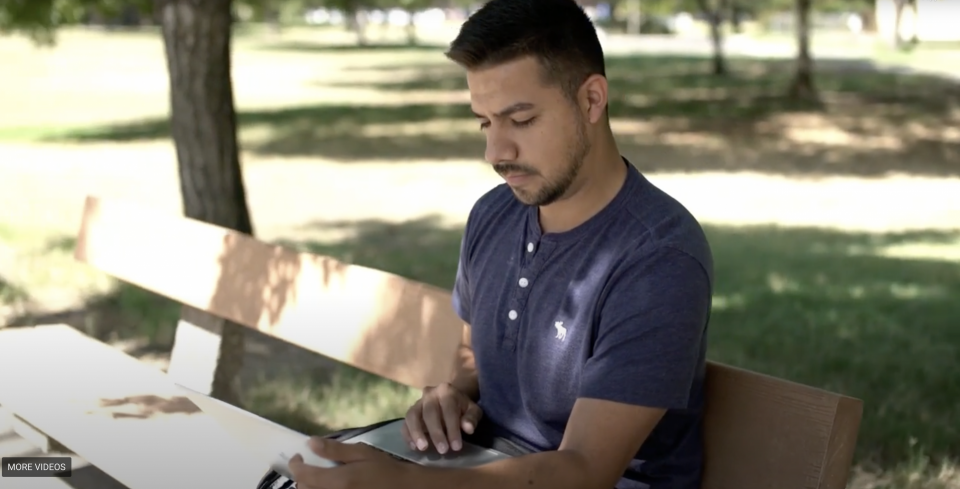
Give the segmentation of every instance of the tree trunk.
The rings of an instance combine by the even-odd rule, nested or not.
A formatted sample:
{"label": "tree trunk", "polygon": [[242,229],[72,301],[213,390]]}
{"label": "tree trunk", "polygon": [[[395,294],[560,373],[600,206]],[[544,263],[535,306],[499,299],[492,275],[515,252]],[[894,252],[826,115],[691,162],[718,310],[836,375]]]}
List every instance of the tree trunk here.
{"label": "tree trunk", "polygon": [[407,37],[407,43],[412,46],[417,44],[418,41],[417,36],[417,26],[415,20],[415,13],[412,9],[407,12],[409,16],[407,24],[405,28]]}
{"label": "tree trunk", "polygon": [[731,2],[729,6],[730,20],[731,25],[733,33],[739,34],[743,33],[743,25],[741,15],[741,10],[739,4],[736,2]]}
{"label": "tree trunk", "polygon": [[351,7],[346,13],[346,23],[347,28],[355,33],[358,46],[364,46],[368,44],[366,36],[366,14],[357,8]]}
{"label": "tree trunk", "polygon": [[809,20],[812,0],[796,0],[796,31],[798,46],[795,75],[789,93],[792,98],[806,100],[817,100],[817,94],[813,79],[813,62],[810,52],[810,29]]}
{"label": "tree trunk", "polygon": [[642,11],[641,0],[627,0],[628,4],[627,5],[628,10],[627,15],[627,27],[626,25],[627,34],[634,35],[638,35],[641,33],[642,21]]}
{"label": "tree trunk", "polygon": [[725,62],[725,57],[723,51],[723,34],[722,30],[723,18],[723,13],[728,9],[726,0],[718,0],[716,7],[709,4],[709,0],[699,0],[698,3],[702,11],[709,21],[713,48],[713,61],[712,74],[721,76],[727,74],[727,68]]}
{"label": "tree trunk", "polygon": [[[157,3],[160,10],[170,84],[172,134],[177,154],[182,196],[185,216],[252,235],[253,227],[247,205],[239,158],[231,70],[231,54],[232,0],[162,0]],[[194,310],[185,310],[182,319],[219,333],[217,360],[210,392],[217,398],[236,404],[240,401],[237,381],[244,353],[243,326]]]}
{"label": "tree trunk", "polygon": [[898,49],[905,50],[908,48],[909,44],[915,41],[915,35],[908,39],[903,36],[903,25],[904,9],[909,6],[913,7],[914,5],[912,0],[894,0],[895,8],[894,33],[893,40],[894,47]]}
{"label": "tree trunk", "polygon": [[274,2],[267,0],[261,0],[260,7],[262,18],[261,20],[267,25],[269,33],[275,36],[281,34],[282,29],[281,24],[281,12],[279,7],[274,5]]}

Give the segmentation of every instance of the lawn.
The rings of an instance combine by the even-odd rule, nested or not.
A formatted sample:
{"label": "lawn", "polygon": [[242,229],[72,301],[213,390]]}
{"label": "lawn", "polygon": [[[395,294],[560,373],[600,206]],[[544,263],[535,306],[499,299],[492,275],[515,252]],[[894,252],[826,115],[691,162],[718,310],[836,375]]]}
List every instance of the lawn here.
{"label": "lawn", "polygon": [[[817,82],[824,94],[821,106],[798,105],[783,98],[790,64],[779,60],[734,59],[730,78],[708,77],[708,60],[692,57],[647,56],[610,58],[611,114],[624,153],[655,180],[676,190],[703,219],[715,256],[717,285],[710,335],[709,358],[862,398],[866,408],[858,446],[856,488],[960,488],[960,328],[960,219],[960,211],[946,191],[960,189],[960,93],[956,85],[935,78],[870,72],[862,64],[823,62]],[[478,164],[484,142],[469,114],[463,77],[434,49],[328,47],[301,35],[287,39],[245,38],[238,43],[236,74],[241,137],[253,212],[263,239],[391,272],[446,288],[452,285],[465,208],[495,179]],[[122,190],[172,207],[178,198],[167,141],[162,54],[148,37],[122,41],[79,33],[73,42],[39,58],[7,43],[0,48],[20,69],[0,82],[0,100],[12,108],[0,116],[0,168],[14,179],[0,182],[0,202],[14,212],[0,215],[0,303],[14,323],[57,316],[111,342],[139,340],[143,349],[163,357],[178,310],[171,302],[111,281],[70,262],[73,205],[86,188]],[[277,366],[254,362],[246,368],[247,402],[252,410],[303,430],[322,431],[401,415],[417,393],[348,368]],[[42,162],[43,168],[2,158],[6,155],[62,155],[64,162]],[[91,46],[111,47],[112,57],[76,58]],[[60,297],[78,312],[50,317]],[[881,187],[888,191],[878,201],[852,191]],[[801,216],[816,213],[818,222],[800,226]],[[71,75],[68,85],[52,75]],[[869,230],[850,223],[874,222]],[[85,182],[72,186],[63,175]]]}

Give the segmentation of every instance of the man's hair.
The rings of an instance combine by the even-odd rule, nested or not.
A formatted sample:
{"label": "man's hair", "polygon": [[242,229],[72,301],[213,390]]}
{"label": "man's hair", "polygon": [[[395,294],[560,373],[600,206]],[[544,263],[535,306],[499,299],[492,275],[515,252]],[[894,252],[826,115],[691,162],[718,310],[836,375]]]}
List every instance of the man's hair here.
{"label": "man's hair", "polygon": [[482,69],[530,56],[540,62],[545,82],[559,85],[566,96],[573,100],[584,81],[594,74],[606,75],[603,52],[594,26],[581,7],[573,0],[490,0],[463,24],[458,35],[452,42],[446,56],[467,70]]}

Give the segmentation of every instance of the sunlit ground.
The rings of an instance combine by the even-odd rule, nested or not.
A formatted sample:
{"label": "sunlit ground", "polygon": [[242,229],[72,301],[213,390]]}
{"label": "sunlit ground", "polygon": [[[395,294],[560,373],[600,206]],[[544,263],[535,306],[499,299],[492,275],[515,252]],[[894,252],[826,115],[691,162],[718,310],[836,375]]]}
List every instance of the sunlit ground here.
{"label": "sunlit ground", "polygon": [[[649,57],[609,59],[613,123],[624,153],[656,183],[685,203],[705,225],[716,257],[717,285],[710,358],[859,397],[865,402],[855,487],[960,488],[960,474],[952,463],[960,456],[960,328],[960,198],[960,95],[955,85],[929,78],[876,74],[838,63],[823,63],[818,84],[824,92],[823,107],[796,106],[782,98],[789,65],[778,61],[734,60],[732,79],[712,79],[702,58]],[[499,180],[480,160],[484,142],[468,112],[464,81],[436,49],[351,49],[346,35],[327,32],[321,40],[298,30],[281,36],[251,35],[238,39],[234,72],[250,204],[259,236],[446,287],[452,282],[463,219],[475,199]],[[178,310],[173,305],[72,263],[70,251],[85,193],[127,197],[174,211],[180,209],[174,155],[168,138],[166,78],[162,47],[154,36],[70,33],[56,50],[36,53],[17,40],[0,39],[0,54],[8,65],[0,86],[0,320],[15,321],[71,307],[87,308],[66,318],[119,345],[152,344],[143,358],[163,363]],[[417,393],[350,370],[299,369],[261,360],[253,350],[245,376],[250,408],[299,429],[321,431],[401,415]]]}

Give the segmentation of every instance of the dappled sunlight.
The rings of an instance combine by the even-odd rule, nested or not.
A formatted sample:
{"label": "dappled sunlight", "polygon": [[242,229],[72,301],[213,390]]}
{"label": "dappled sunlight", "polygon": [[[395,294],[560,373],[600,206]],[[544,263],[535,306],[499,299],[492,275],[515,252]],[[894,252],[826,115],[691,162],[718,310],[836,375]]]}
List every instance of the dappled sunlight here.
{"label": "dappled sunlight", "polygon": [[845,130],[834,123],[830,123],[826,118],[808,115],[806,119],[818,119],[816,124],[802,124],[809,121],[798,121],[796,117],[791,117],[792,121],[786,124],[782,124],[781,135],[787,142],[795,144],[817,144],[825,146],[834,146],[864,148],[894,151],[902,150],[905,145],[901,137],[893,135],[870,135],[858,134]]}
{"label": "dappled sunlight", "polygon": [[827,146],[874,150],[903,151],[913,141],[921,140],[940,141],[947,143],[960,143],[960,129],[947,123],[925,123],[921,121],[904,121],[899,123],[874,117],[858,117],[841,113],[834,114],[783,114],[773,115],[757,125],[758,133],[779,136],[789,143],[800,144],[816,144]]}
{"label": "dappled sunlight", "polygon": [[848,245],[844,250],[837,250],[821,245],[815,245],[811,251],[825,253],[833,253],[841,251],[852,256],[863,255],[868,255],[908,260],[938,261],[960,263],[960,231],[925,234],[921,233],[904,233],[885,239],[876,239],[871,242]]}
{"label": "dappled sunlight", "polygon": [[[441,381],[434,372],[447,370],[445,364],[451,357],[460,333],[452,325],[458,323],[446,296],[439,291],[426,289],[422,284],[406,281],[400,277],[367,267],[348,264],[329,256],[298,253],[286,247],[270,246],[232,234],[224,249],[216,292],[208,307],[209,311],[274,335],[334,359],[355,365],[396,381],[421,386]],[[256,292],[266,295],[257,298]]]}
{"label": "dappled sunlight", "polygon": [[714,251],[717,281],[716,291],[721,307],[715,308],[711,328],[712,358],[837,391],[865,400],[860,457],[888,467],[909,460],[908,441],[912,436],[934,458],[960,455],[956,422],[960,414],[953,400],[958,396],[955,379],[960,377],[960,366],[952,360],[959,356],[960,334],[954,326],[960,306],[954,299],[960,292],[960,265],[942,261],[894,259],[874,254],[850,255],[850,248],[873,249],[910,240],[950,240],[957,234],[948,232],[880,234],[766,227],[707,227],[707,234]]}
{"label": "dappled sunlight", "polygon": [[[355,120],[345,119],[336,124],[318,125],[308,120],[297,121],[285,130],[303,136],[308,144],[316,144],[317,139],[332,140],[343,137],[357,142],[368,141],[372,142],[379,139],[419,138],[445,139],[457,141],[466,138],[478,143],[484,140],[478,128],[478,124],[472,120],[460,117],[447,119],[439,118],[422,122],[375,122],[365,123]],[[244,129],[242,134],[245,141],[252,147],[272,145],[277,145],[277,137],[285,137],[282,133],[278,134],[277,128],[267,124],[263,124]],[[410,144],[419,144],[416,140],[412,139]]]}
{"label": "dappled sunlight", "polygon": [[[815,293],[835,299],[851,299],[868,300],[880,298],[888,298],[908,300],[945,299],[952,292],[945,287],[938,285],[881,281],[870,283],[848,284],[833,284],[826,273],[821,273],[814,276],[811,281],[804,283],[780,272],[770,272],[765,279],[771,293],[779,295],[806,294]],[[723,304],[728,308],[733,300],[729,298],[724,298]],[[739,297],[739,304],[747,305],[744,297]]]}
{"label": "dappled sunlight", "polygon": [[874,464],[869,464],[854,466],[850,476],[849,489],[884,489],[888,488],[907,489],[960,489],[960,464],[954,461],[946,461],[932,462],[919,451],[910,460],[892,467],[881,467]]}
{"label": "dappled sunlight", "polygon": [[[871,477],[894,477],[876,468],[898,467],[912,460],[907,441],[916,437],[937,466],[943,457],[960,454],[955,422],[958,417],[955,380],[960,374],[954,361],[960,339],[954,325],[960,311],[954,298],[960,293],[960,266],[945,261],[892,259],[874,251],[910,243],[930,243],[958,247],[956,232],[938,231],[889,234],[767,227],[706,225],[706,231],[714,252],[717,280],[710,336],[710,359],[848,394],[866,401],[859,456]],[[438,217],[394,222],[321,222],[288,229],[284,246],[394,273],[450,290],[455,272],[463,224],[450,226]],[[260,383],[251,392],[252,405],[270,417],[305,430],[333,429],[397,413],[409,405],[403,389],[355,387],[349,382],[330,381],[325,375],[318,380]],[[285,272],[265,274],[268,282],[282,281]],[[376,396],[376,402],[361,401]],[[922,480],[935,480],[936,474]]]}
{"label": "dappled sunlight", "polygon": [[883,247],[874,252],[878,255],[893,258],[908,259],[931,260],[939,260],[960,263],[960,235],[951,243],[924,243],[922,242],[891,245]]}
{"label": "dappled sunlight", "polygon": [[640,110],[646,107],[651,107],[669,101],[703,102],[727,100],[745,93],[753,97],[754,93],[750,90],[738,89],[728,87],[695,87],[672,90],[669,94],[634,94],[628,93],[618,96],[619,101]]}
{"label": "dappled sunlight", "polygon": [[[650,180],[678,199],[703,223],[714,252],[716,284],[709,338],[711,359],[862,398],[865,408],[853,488],[959,489],[959,395],[960,233],[960,91],[930,77],[874,73],[846,62],[818,63],[823,106],[801,106],[782,97],[789,70],[787,61],[731,59],[731,77],[710,77],[708,58],[646,56],[609,58],[612,124],[623,152]],[[148,221],[142,238],[109,250],[138,248],[124,259],[143,272],[168,274],[162,288],[185,300],[278,332],[332,356],[366,359],[366,366],[394,378],[416,378],[414,369],[383,372],[383,364],[429,356],[420,344],[430,328],[389,335],[400,322],[458,324],[443,300],[454,280],[464,218],[477,198],[502,180],[483,161],[484,138],[470,114],[463,72],[445,62],[439,49],[354,48],[239,40],[236,46],[238,123],[250,205],[260,238],[271,243],[251,252],[248,241],[218,239],[197,247],[187,234]],[[155,40],[117,46],[110,63],[124,66],[109,85],[96,83],[103,73],[77,72],[73,97],[56,96],[59,86],[32,82],[84,69],[106,70],[103,60],[88,64],[73,44],[37,57],[18,56],[0,103],[16,93],[32,94],[2,116],[0,160],[5,176],[0,185],[9,216],[0,226],[0,244],[16,250],[8,259],[0,256],[0,304],[18,325],[57,319],[109,340],[139,335],[135,354],[168,335],[180,314],[179,305],[76,264],[69,251],[84,193],[129,197],[156,208],[179,212],[177,177],[167,115],[162,46]],[[247,385],[252,410],[300,430],[318,433],[401,415],[416,397],[416,389],[338,367],[331,371],[274,373]],[[305,350],[298,357],[276,347],[248,346],[254,373],[272,372],[282,360],[302,366],[321,356]],[[70,312],[24,315],[25,303],[57,304],[57,291],[70,291]],[[315,328],[349,323],[369,333],[320,342]],[[432,301],[410,304],[403,277],[436,287]],[[199,267],[171,256],[228,257],[232,267]],[[350,305],[372,301],[382,307],[360,310]]]}
{"label": "dappled sunlight", "polygon": [[[608,56],[611,117],[624,154],[638,161],[645,172],[756,172],[779,175],[820,177],[834,175],[877,177],[896,174],[960,177],[960,119],[957,115],[960,93],[954,85],[933,77],[874,72],[865,62],[818,60],[818,81],[824,103],[818,105],[800,104],[783,97],[790,61],[766,59],[730,58],[731,76],[709,77],[709,60],[698,56]],[[445,59],[440,48],[329,48],[306,39],[290,44],[262,45],[245,41],[237,45],[236,58],[239,135],[245,154],[267,158],[312,158],[350,163],[482,160],[483,135],[472,129],[464,73]],[[167,117],[132,102],[123,104],[130,112],[109,124],[62,124],[55,128],[33,126],[0,128],[0,139],[26,139],[90,144],[101,141],[130,143],[169,139]],[[166,94],[157,92],[151,100],[166,100]]]}
{"label": "dappled sunlight", "polygon": [[[852,248],[868,250],[910,241],[953,242],[956,232],[853,233],[822,229],[706,225],[706,230],[715,256],[716,286],[710,333],[710,359],[832,390],[865,400],[865,411],[859,457],[876,477],[876,464],[887,469],[912,461],[907,441],[914,436],[936,463],[960,452],[958,426],[953,422],[960,414],[954,402],[960,366],[950,360],[959,355],[960,336],[954,325],[960,311],[954,298],[960,293],[960,265],[939,261],[894,259],[876,254],[850,254]],[[443,226],[439,221],[426,219],[395,223],[359,222],[353,226],[357,231],[344,241],[311,239],[287,244],[302,249],[337,257],[448,288],[452,286],[460,237],[459,228]],[[317,227],[345,227],[345,223],[317,223]]]}
{"label": "dappled sunlight", "polygon": [[459,118],[457,119],[428,121],[420,124],[371,124],[359,129],[362,136],[375,138],[379,137],[402,136],[412,137],[429,135],[441,138],[445,137],[454,138],[462,134],[472,133],[475,139],[482,140],[479,129],[479,125],[476,121]]}
{"label": "dappled sunlight", "polygon": [[735,294],[733,295],[715,295],[712,299],[712,309],[714,311],[727,309],[740,308],[745,307],[747,304],[746,298],[741,294]]}
{"label": "dappled sunlight", "polygon": [[777,294],[781,294],[793,292],[797,292],[800,288],[799,284],[795,280],[776,272],[772,272],[767,275],[766,280],[768,286],[773,293]]}

